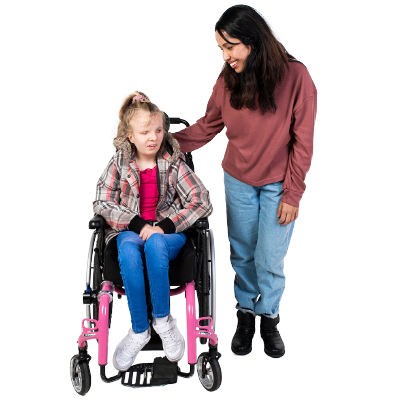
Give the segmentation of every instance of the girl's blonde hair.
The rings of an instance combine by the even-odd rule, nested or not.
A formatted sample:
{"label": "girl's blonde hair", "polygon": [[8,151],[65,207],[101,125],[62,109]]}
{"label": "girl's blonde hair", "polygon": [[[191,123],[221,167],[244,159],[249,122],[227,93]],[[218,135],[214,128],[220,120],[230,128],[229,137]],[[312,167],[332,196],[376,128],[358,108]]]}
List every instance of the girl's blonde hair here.
{"label": "girl's blonde hair", "polygon": [[164,150],[165,137],[168,132],[168,123],[165,114],[153,103],[150,100],[144,93],[136,91],[125,99],[119,112],[119,117],[120,121],[118,125],[117,135],[113,141],[114,146],[119,150],[123,150],[127,157],[131,159],[132,155],[136,149],[133,143],[129,140],[128,136],[132,131],[132,127],[130,126],[130,122],[138,112],[146,112],[150,114],[150,120],[157,116],[162,116],[164,134],[162,143],[156,157]]}

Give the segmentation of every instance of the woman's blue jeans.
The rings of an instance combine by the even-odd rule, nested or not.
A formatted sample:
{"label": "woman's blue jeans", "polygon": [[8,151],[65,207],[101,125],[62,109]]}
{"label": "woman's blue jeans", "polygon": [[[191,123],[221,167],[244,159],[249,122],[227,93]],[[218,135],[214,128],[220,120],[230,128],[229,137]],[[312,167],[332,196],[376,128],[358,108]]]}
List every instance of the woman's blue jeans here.
{"label": "woman's blue jeans", "polygon": [[238,303],[236,308],[244,312],[250,312],[254,315],[264,315],[274,319],[279,313],[279,304],[285,287],[284,258],[287,252],[294,226],[294,222],[282,227],[278,222],[277,213],[279,204],[283,193],[282,182],[273,183],[262,186],[251,186],[235,179],[225,172],[224,176],[227,212],[228,235],[231,249],[231,263],[236,273],[234,285],[235,296]]}
{"label": "woman's blue jeans", "polygon": [[169,315],[170,311],[169,306],[169,261],[175,259],[186,241],[186,237],[184,233],[162,234],[155,233],[151,235],[147,241],[143,241],[137,233],[130,231],[124,231],[119,234],[117,238],[118,256],[119,264],[130,311],[131,316],[132,328],[135,333],[140,333],[146,331],[149,327],[149,323],[147,313],[144,273],[144,263],[146,266],[148,279],[153,310],[152,317],[161,318]]}

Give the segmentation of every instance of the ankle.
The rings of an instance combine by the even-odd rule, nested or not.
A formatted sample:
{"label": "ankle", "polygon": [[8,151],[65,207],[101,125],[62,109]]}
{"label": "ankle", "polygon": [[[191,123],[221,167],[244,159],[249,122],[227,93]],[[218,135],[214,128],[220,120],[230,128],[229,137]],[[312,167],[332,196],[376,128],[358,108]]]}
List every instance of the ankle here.
{"label": "ankle", "polygon": [[138,333],[134,332],[133,329],[130,329],[128,335],[129,333],[129,336],[136,340],[140,342],[142,342],[146,340],[151,336],[151,331],[149,327],[148,329],[142,332]]}
{"label": "ankle", "polygon": [[169,319],[169,315],[161,318],[154,318],[153,321],[153,325],[161,325],[167,323]]}
{"label": "ankle", "polygon": [[255,317],[253,314],[249,313],[245,313],[239,310],[237,312],[238,326],[243,325],[249,326],[252,327],[254,326],[255,328]]}
{"label": "ankle", "polygon": [[265,329],[270,328],[276,327],[280,320],[279,313],[275,318],[271,318],[264,315],[261,315],[261,322],[260,326]]}

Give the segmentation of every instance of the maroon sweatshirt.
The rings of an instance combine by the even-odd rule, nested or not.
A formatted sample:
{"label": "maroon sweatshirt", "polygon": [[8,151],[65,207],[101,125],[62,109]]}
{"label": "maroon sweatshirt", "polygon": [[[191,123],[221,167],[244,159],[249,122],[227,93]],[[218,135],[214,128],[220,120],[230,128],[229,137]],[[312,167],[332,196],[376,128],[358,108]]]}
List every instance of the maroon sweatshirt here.
{"label": "maroon sweatshirt", "polygon": [[205,116],[198,120],[196,124],[173,134],[180,144],[182,151],[187,152],[200,148],[211,140],[226,126],[226,134],[229,140],[222,164],[223,169],[230,175],[240,181],[253,186],[259,186],[282,181],[284,192],[281,200],[297,208],[306,186],[304,182],[306,174],[310,167],[313,148],[313,135],[317,104],[317,91],[305,65],[292,60],[282,82],[275,90],[275,99],[277,107],[276,113],[266,112],[263,116],[259,110],[252,111],[246,108],[239,110],[233,109],[230,104],[230,95],[224,83],[223,78],[218,78],[208,103]]}

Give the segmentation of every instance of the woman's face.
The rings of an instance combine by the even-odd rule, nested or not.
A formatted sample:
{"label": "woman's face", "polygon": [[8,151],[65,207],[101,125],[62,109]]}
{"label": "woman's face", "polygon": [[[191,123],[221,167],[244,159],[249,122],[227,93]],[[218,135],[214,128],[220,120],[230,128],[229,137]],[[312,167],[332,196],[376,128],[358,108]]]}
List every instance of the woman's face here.
{"label": "woman's face", "polygon": [[224,61],[228,62],[230,66],[234,69],[237,74],[243,71],[245,67],[247,58],[251,51],[251,46],[243,44],[237,39],[230,36],[224,31],[222,29],[222,33],[229,42],[238,44],[233,45],[229,43],[216,31],[215,35],[218,45],[223,52],[223,57]]}

